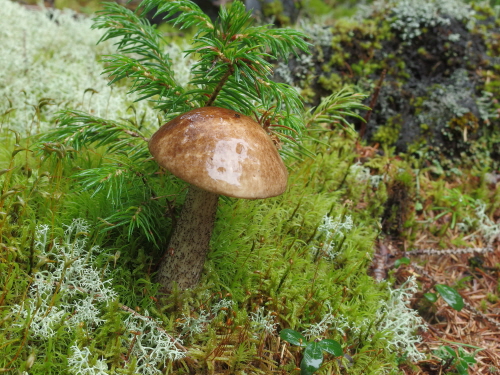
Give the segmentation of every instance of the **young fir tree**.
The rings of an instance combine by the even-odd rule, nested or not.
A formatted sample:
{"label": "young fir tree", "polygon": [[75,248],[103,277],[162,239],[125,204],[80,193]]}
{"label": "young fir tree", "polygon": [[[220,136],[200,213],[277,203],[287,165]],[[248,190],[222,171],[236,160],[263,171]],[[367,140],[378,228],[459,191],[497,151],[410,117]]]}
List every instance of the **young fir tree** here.
{"label": "young fir tree", "polygon": [[[110,78],[110,85],[125,78],[131,86],[129,92],[139,94],[139,100],[149,99],[155,102],[161,121],[166,122],[194,108],[213,106],[230,109],[252,117],[260,123],[272,137],[282,155],[297,156],[297,152],[305,153],[300,144],[304,129],[304,109],[299,93],[287,84],[275,82],[271,79],[273,68],[272,61],[278,59],[287,60],[291,55],[308,51],[308,45],[303,34],[297,30],[255,25],[254,19],[241,2],[236,1],[221,9],[218,19],[214,22],[190,0],[143,0],[135,12],[115,3],[107,3],[96,19],[93,28],[106,30],[101,41],[112,39],[116,41],[117,53],[105,57],[105,72]],[[106,148],[107,158],[96,168],[87,169],[77,174],[85,188],[94,190],[94,194],[104,188],[116,208],[115,213],[105,219],[104,231],[126,225],[130,237],[136,228],[141,230],[148,240],[158,245],[166,231],[159,222],[165,211],[161,196],[157,191],[158,167],[152,160],[148,150],[147,140],[156,129],[127,121],[112,121],[74,110],[67,110],[60,115],[60,127],[42,137],[43,147],[64,151],[71,147],[77,150],[90,145]],[[165,41],[155,26],[150,24],[145,15],[154,11],[166,21],[181,29],[194,28],[195,32],[190,48],[184,53],[196,61],[191,70],[190,81],[184,87],[177,82],[169,56],[164,51]],[[353,115],[352,109],[362,107],[359,103],[360,96],[352,98],[349,93],[331,97],[308,118],[328,122],[342,120],[341,111]],[[178,281],[170,276],[160,274],[176,268],[173,264],[166,268],[161,265],[159,279],[168,288]],[[169,262],[169,254],[166,250],[161,263]]]}
{"label": "young fir tree", "polygon": [[[301,32],[291,29],[278,29],[267,26],[255,26],[251,13],[246,11],[242,3],[236,0],[228,7],[222,7],[218,19],[213,23],[207,15],[203,13],[197,5],[188,0],[163,1],[155,0],[144,0],[139,6],[135,13],[115,3],[109,3],[95,20],[94,28],[104,29],[105,33],[101,40],[117,39],[118,54],[107,56],[103,61],[108,64],[105,71],[112,79],[111,84],[127,77],[134,79],[130,92],[138,92],[141,96],[139,100],[150,98],[156,102],[157,108],[163,112],[167,120],[196,107],[215,106],[229,108],[247,115],[265,114],[273,123],[288,126],[292,132],[301,132],[303,106],[298,92],[288,85],[271,81],[272,67],[270,60],[280,58],[286,60],[298,50],[308,52],[308,46]],[[156,15],[162,15],[163,19],[182,29],[190,27],[196,29],[191,48],[185,51],[186,55],[192,56],[197,61],[191,69],[191,79],[185,88],[177,83],[169,57],[163,51],[164,41],[158,31],[142,16],[156,9]],[[277,134],[290,134],[290,130],[281,129]]]}
{"label": "young fir tree", "polygon": [[[308,46],[302,33],[292,29],[281,29],[254,25],[254,20],[241,2],[235,1],[227,7],[222,7],[218,19],[214,22],[195,4],[188,0],[165,1],[155,0],[144,0],[134,12],[116,3],[109,3],[95,20],[93,28],[106,30],[101,41],[112,39],[116,41],[117,53],[105,57],[105,73],[109,75],[112,84],[125,78],[131,80],[130,92],[139,94],[139,100],[154,100],[164,122],[195,108],[212,106],[226,108],[253,117],[274,134],[275,142],[297,143],[303,129],[303,106],[298,92],[288,85],[271,81],[272,59],[286,59],[298,51],[308,52]],[[109,194],[121,210],[106,220],[114,225],[129,224],[129,235],[135,227],[140,227],[153,242],[165,233],[154,222],[162,214],[156,199],[157,195],[153,182],[158,168],[145,161],[151,159],[147,149],[147,141],[154,129],[142,129],[133,124],[106,120],[71,109],[60,116],[60,127],[43,139],[44,143],[63,141],[76,149],[86,145],[106,146],[108,153],[115,153],[113,160],[93,169],[84,170],[78,175],[85,179],[86,188],[109,189]],[[164,51],[165,41],[154,25],[150,24],[145,15],[155,10],[165,20],[182,29],[194,27],[195,33],[191,48],[184,52],[195,59],[189,83],[184,87],[177,82],[170,58]],[[138,180],[143,192],[134,198],[141,203],[129,202],[129,207],[122,206],[123,188],[126,179]],[[169,288],[178,281],[178,276],[168,275],[180,265],[172,264],[167,268],[160,265],[159,280]],[[195,280],[182,286],[193,286],[197,281],[205,256],[198,262]],[[171,262],[168,252],[161,263]],[[287,147],[281,152],[290,153],[291,148]]]}

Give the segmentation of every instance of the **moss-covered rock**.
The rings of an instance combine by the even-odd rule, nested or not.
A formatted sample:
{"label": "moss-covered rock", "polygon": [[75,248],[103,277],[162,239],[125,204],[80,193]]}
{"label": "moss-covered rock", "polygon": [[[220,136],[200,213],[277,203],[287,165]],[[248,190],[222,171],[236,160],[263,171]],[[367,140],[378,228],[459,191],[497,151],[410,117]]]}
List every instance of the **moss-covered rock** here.
{"label": "moss-covered rock", "polygon": [[366,125],[358,124],[362,134],[369,141],[396,147],[397,152],[417,152],[425,161],[439,155],[443,162],[476,164],[496,168],[500,162],[499,103],[493,99],[500,95],[498,80],[500,73],[500,26],[493,10],[484,4],[471,6],[458,0],[430,1],[389,0],[359,12],[357,18],[336,20],[332,27],[306,27],[314,44],[311,57],[300,57],[290,62],[285,70],[282,65],[276,72],[282,76],[286,71],[288,82],[292,81],[307,93],[312,88],[315,95],[305,96],[313,106],[318,104],[321,98],[346,85],[353,85],[370,94],[366,104],[374,108],[370,114],[362,114],[368,121]]}

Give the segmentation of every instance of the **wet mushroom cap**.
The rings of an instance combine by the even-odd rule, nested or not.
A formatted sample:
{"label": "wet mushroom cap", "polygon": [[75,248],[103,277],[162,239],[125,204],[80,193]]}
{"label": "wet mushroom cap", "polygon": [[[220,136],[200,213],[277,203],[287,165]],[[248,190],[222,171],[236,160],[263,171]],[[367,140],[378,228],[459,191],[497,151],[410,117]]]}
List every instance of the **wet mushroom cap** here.
{"label": "wet mushroom cap", "polygon": [[251,118],[229,109],[214,107],[202,107],[190,111],[175,118],[161,127],[152,137],[149,142],[149,150],[158,164],[186,182],[213,193],[234,197],[251,199],[272,197],[283,193],[287,185],[287,170],[274,144],[263,128]]}

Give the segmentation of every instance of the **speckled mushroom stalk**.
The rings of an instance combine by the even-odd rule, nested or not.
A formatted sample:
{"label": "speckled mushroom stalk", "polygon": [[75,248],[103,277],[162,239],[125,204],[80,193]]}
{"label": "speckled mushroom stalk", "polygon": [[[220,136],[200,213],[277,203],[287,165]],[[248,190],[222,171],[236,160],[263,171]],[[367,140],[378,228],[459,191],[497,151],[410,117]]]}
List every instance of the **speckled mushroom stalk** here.
{"label": "speckled mushroom stalk", "polygon": [[219,195],[204,190],[191,185],[189,189],[175,230],[171,237],[164,261],[160,264],[157,281],[164,286],[170,286],[174,280],[181,290],[190,288],[197,284],[202,272],[214,225],[216,214]]}
{"label": "speckled mushroom stalk", "polygon": [[170,292],[176,283],[180,289],[187,289],[195,286],[199,281],[208,250],[215,219],[219,195],[250,199],[266,198],[280,195],[285,191],[287,183],[287,171],[272,141],[261,126],[251,118],[231,110],[217,107],[202,107],[190,111],[177,117],[161,127],[152,137],[149,143],[149,149],[157,163],[178,177],[191,184],[181,213],[158,271],[158,281]]}

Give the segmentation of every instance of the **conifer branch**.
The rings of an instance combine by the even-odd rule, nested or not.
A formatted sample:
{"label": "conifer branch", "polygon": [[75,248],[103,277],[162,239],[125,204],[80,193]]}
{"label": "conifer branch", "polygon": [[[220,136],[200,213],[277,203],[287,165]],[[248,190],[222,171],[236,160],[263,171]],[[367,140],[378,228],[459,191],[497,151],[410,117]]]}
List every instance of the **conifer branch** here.
{"label": "conifer branch", "polygon": [[147,139],[137,127],[125,122],[118,122],[93,116],[81,111],[73,110],[61,111],[58,117],[59,126],[53,130],[46,133],[40,138],[40,142],[61,142],[70,146],[77,150],[90,146],[92,144],[97,147],[105,146],[109,146],[109,151],[117,150],[124,146],[128,146],[127,149],[133,150],[137,147],[141,147],[145,148],[147,145]]}
{"label": "conifer branch", "polygon": [[353,117],[363,121],[365,120],[358,114],[358,111],[370,109],[360,102],[366,97],[363,94],[352,92],[347,87],[331,95],[323,100],[315,109],[311,111],[307,118],[307,126],[322,124],[337,124],[352,134],[357,134],[346,117]]}
{"label": "conifer branch", "polygon": [[178,97],[184,90],[176,81],[169,56],[163,52],[166,43],[154,26],[150,25],[149,21],[128,9],[114,3],[107,3],[104,8],[95,19],[92,28],[106,30],[99,42],[116,38],[117,54],[105,56],[103,60],[107,65],[103,72],[111,78],[109,85],[126,78],[133,78],[133,83],[129,92],[139,92],[139,100],[157,96],[159,100],[164,97],[173,98]]}
{"label": "conifer branch", "polygon": [[[101,40],[116,39],[119,53],[105,58],[107,65],[105,72],[110,76],[112,84],[124,78],[133,78],[130,92],[139,92],[139,100],[152,99],[157,103],[157,107],[167,113],[167,118],[196,106],[219,106],[233,109],[248,115],[252,114],[255,108],[273,109],[278,118],[283,118],[282,125],[290,126],[286,117],[301,117],[304,108],[298,92],[287,85],[270,80],[273,69],[270,59],[281,58],[285,60],[300,51],[308,53],[309,46],[303,34],[296,30],[271,28],[267,25],[255,26],[250,12],[246,11],[242,2],[236,1],[227,7],[222,7],[218,18],[214,23],[196,4],[188,0],[144,0],[139,5],[135,13],[116,4],[108,4],[96,19],[94,27],[107,30]],[[141,16],[154,10],[166,21],[181,29],[189,27],[196,28],[193,46],[184,52],[198,60],[191,69],[192,77],[186,88],[181,87],[176,83],[169,57],[161,51],[165,42],[154,27]],[[284,139],[293,143],[288,132],[283,130]],[[301,122],[293,120],[292,128]]]}
{"label": "conifer branch", "polygon": [[227,69],[226,73],[221,79],[218,84],[215,88],[212,94],[208,100],[205,104],[205,106],[210,106],[213,104],[221,90],[228,80],[231,75],[233,74],[234,70],[230,64],[228,71]]}

